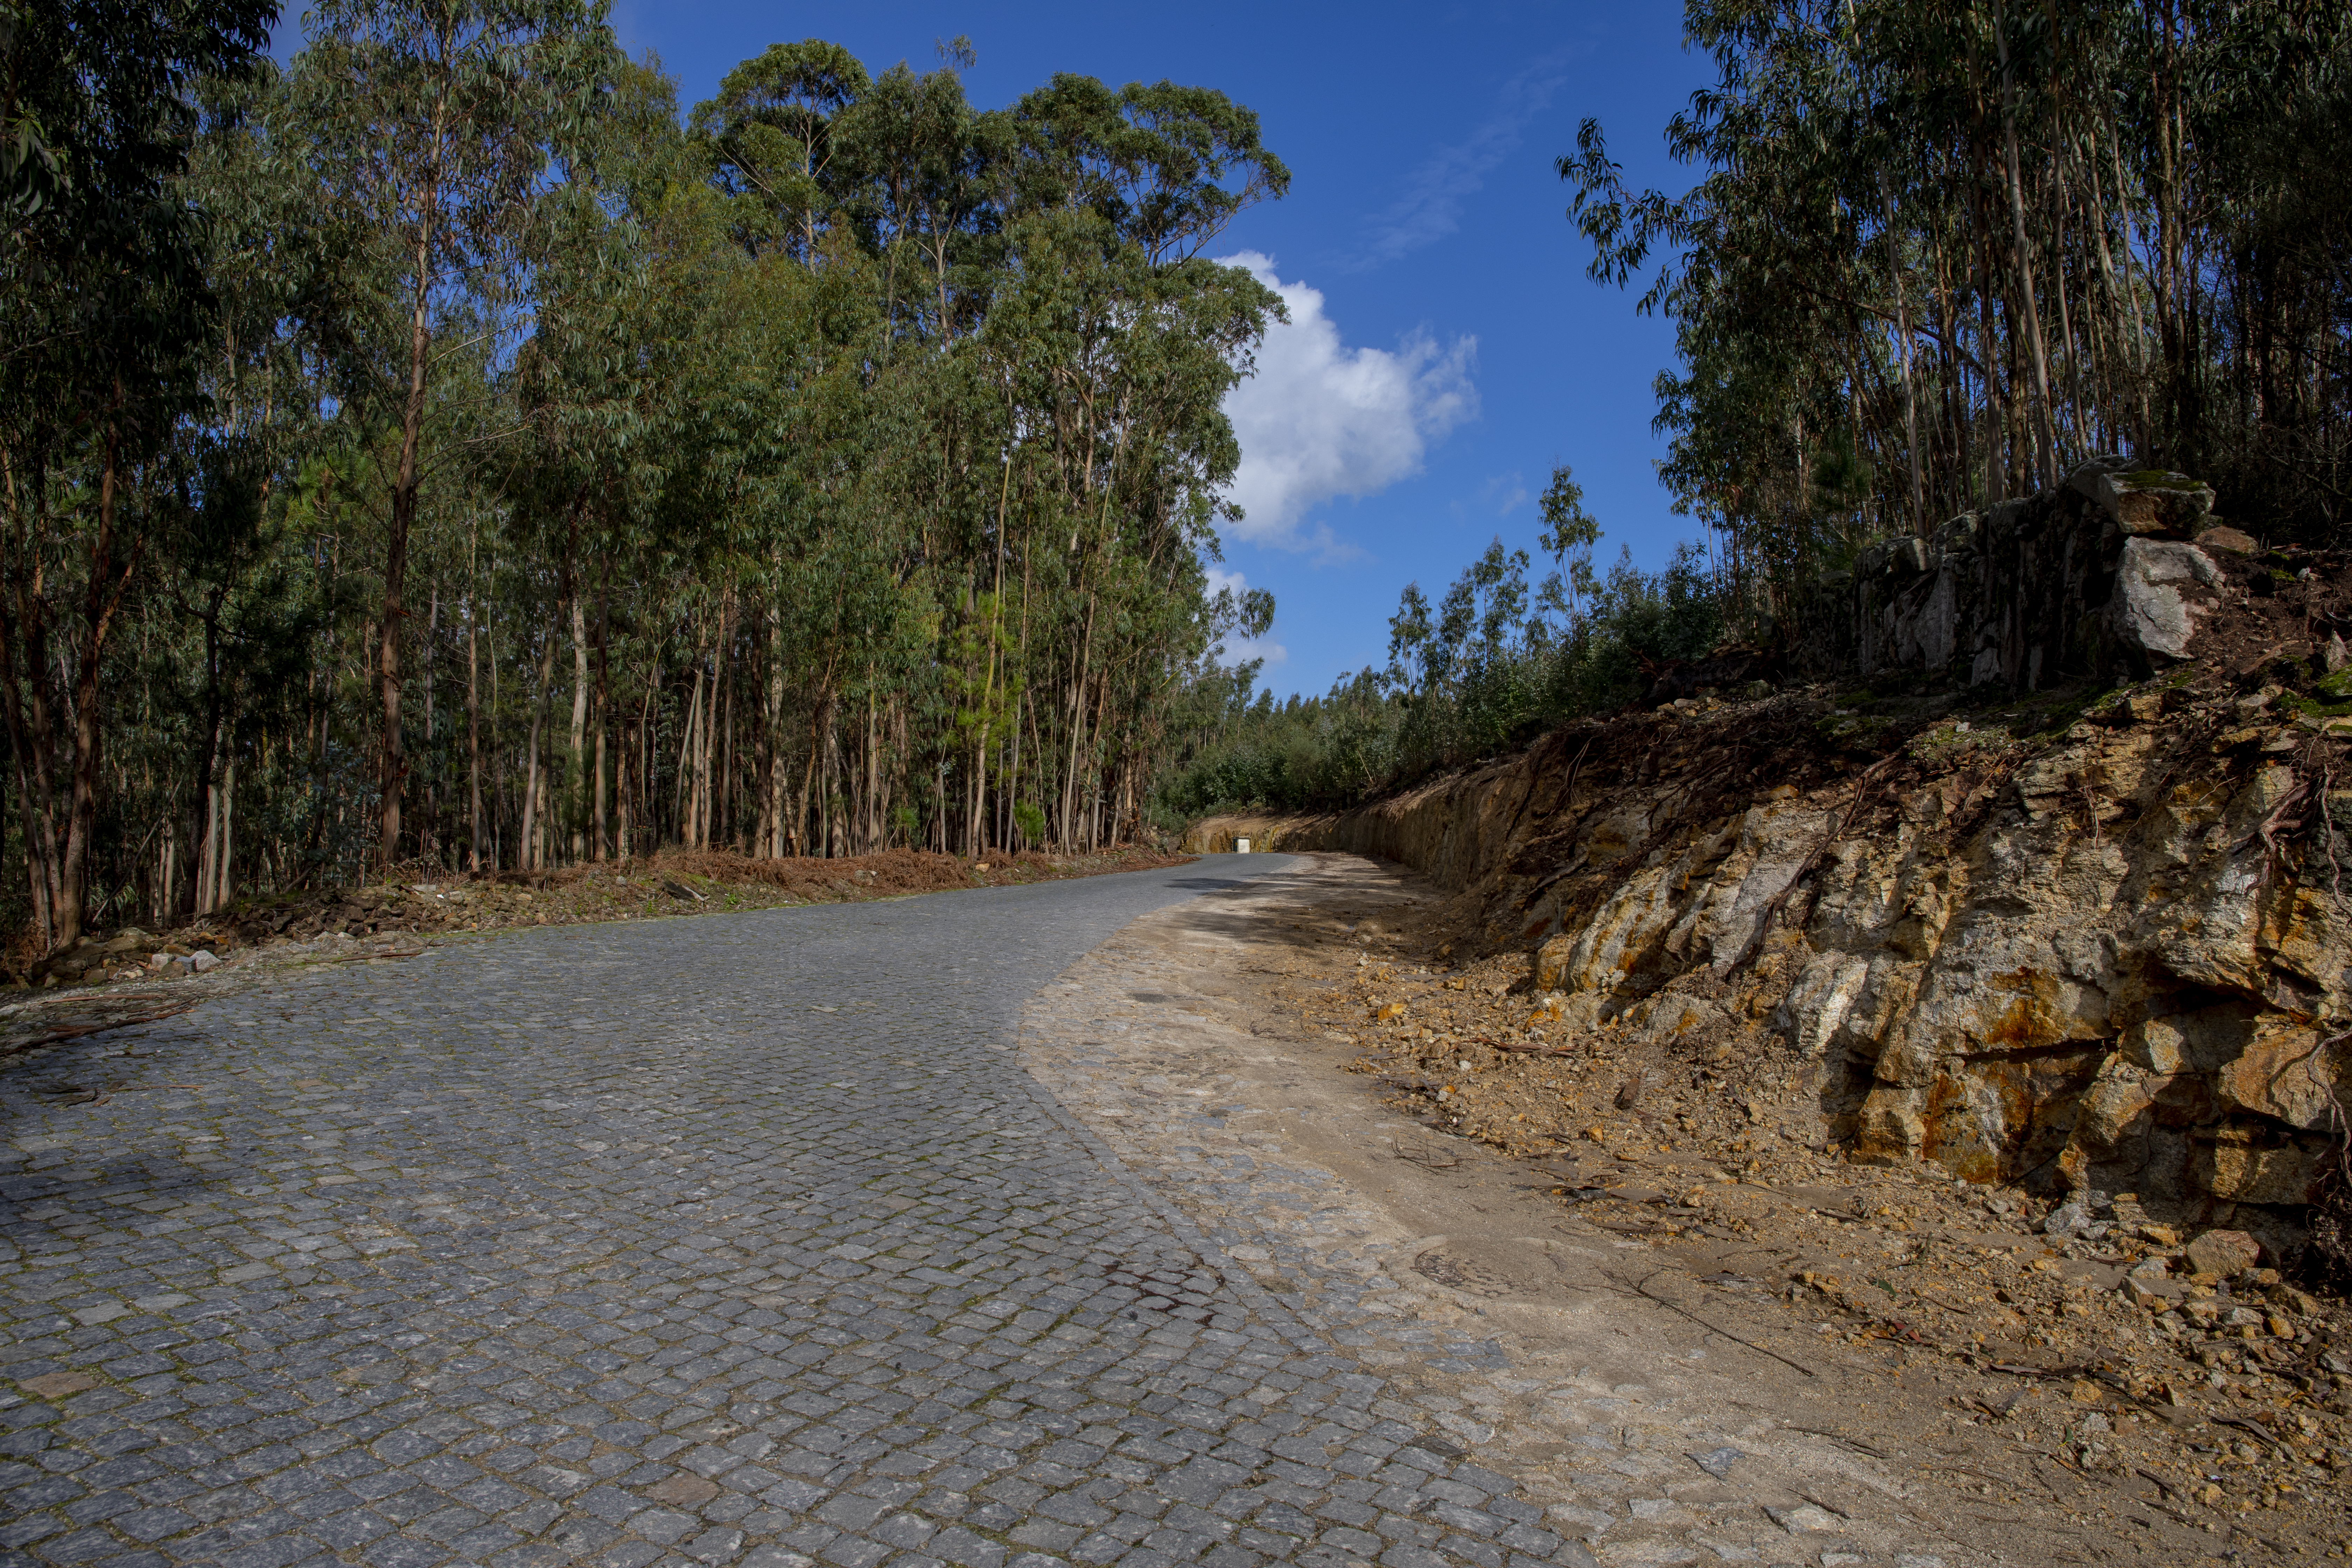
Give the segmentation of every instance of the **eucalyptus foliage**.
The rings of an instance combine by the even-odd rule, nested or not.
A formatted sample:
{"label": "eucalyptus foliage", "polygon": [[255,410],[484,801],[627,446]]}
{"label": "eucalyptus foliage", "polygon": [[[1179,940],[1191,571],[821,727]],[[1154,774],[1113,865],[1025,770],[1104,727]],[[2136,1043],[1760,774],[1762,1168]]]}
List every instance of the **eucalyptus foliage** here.
{"label": "eucalyptus foliage", "polygon": [[1726,637],[1727,603],[1715,565],[1696,545],[1681,545],[1662,572],[1645,574],[1623,557],[1604,575],[1589,564],[1597,526],[1580,508],[1580,493],[1562,467],[1546,500],[1546,543],[1560,568],[1532,584],[1530,556],[1496,541],[1433,603],[1416,583],[1404,589],[1391,626],[1389,665],[1341,678],[1326,696],[1279,701],[1255,688],[1257,664],[1210,673],[1185,691],[1186,743],[1155,802],[1170,825],[1213,811],[1251,807],[1335,810],[1512,749],[1567,721],[1619,708],[1642,695],[1664,668],[1705,657]]}
{"label": "eucalyptus foliage", "polygon": [[1235,214],[1288,186],[1251,112],[1210,89],[1058,76],[1003,111],[965,100],[961,41],[931,69],[868,67],[822,40],[776,45],[727,75],[716,98],[682,115],[657,62],[623,56],[599,6],[578,0],[324,0],[282,72],[258,52],[271,16],[254,0],[70,0],[0,14],[9,90],[0,156],[1,349],[0,692],[8,720],[0,921],[46,948],[98,923],[170,922],[250,895],[359,876],[531,870],[680,846],[766,855],[1094,847],[1147,832],[1146,801],[1226,635],[1265,630],[1271,601],[1208,591],[1237,444],[1220,407],[1281,303],[1250,275],[1203,255]]}
{"label": "eucalyptus foliage", "polygon": [[1720,531],[1724,556],[1750,610],[1785,607],[1789,583],[1881,532],[1932,531],[1943,520],[2050,485],[2085,456],[2125,452],[2214,482],[2231,521],[2273,539],[2332,540],[2345,524],[2352,484],[2352,36],[2344,6],[2300,0],[2056,0],[2036,7],[2002,0],[1687,0],[1686,35],[1713,57],[1718,76],[1665,131],[1669,152],[1700,173],[1681,195],[1629,188],[1591,120],[1558,168],[1576,190],[1570,216],[1592,246],[1591,276],[1612,286],[1643,280],[1640,307],[1675,321],[1680,364],[1658,377],[1659,426],[1673,437],[1664,476],[1683,508]]}

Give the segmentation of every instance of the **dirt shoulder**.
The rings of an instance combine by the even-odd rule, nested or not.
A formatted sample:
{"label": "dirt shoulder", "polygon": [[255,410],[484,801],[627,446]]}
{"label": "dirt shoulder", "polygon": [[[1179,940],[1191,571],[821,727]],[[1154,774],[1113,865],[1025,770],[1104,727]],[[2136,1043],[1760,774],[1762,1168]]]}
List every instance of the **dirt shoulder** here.
{"label": "dirt shoulder", "polygon": [[1552,1057],[1523,954],[1453,969],[1436,890],[1390,866],[1325,854],[1307,870],[1138,921],[1038,1001],[1026,1049],[1031,1067],[1263,1285],[1434,1408],[1465,1445],[1538,1489],[1603,1563],[1725,1544],[1772,1563],[1856,1549],[1920,1561],[2155,1562],[2322,1553],[2343,1541],[2347,1407],[2327,1360],[2350,1349],[2341,1312],[2252,1271],[2135,1299],[2131,1269],[2168,1249],[2113,1215],[2095,1240],[2044,1234],[2042,1208],[2020,1193],[1928,1179],[1922,1170],[1850,1165],[1807,1143],[1792,1061],[1630,1062],[1609,1043]]}

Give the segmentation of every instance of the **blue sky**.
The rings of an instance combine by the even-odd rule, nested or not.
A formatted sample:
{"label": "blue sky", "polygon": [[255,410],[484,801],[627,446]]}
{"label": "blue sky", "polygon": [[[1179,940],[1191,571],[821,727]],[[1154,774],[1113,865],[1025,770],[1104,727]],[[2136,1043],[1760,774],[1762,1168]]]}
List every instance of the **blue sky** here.
{"label": "blue sky", "polygon": [[901,59],[931,69],[938,39],[966,34],[979,55],[965,81],[975,104],[998,107],[1065,69],[1118,83],[1164,79],[1217,88],[1259,112],[1266,142],[1293,170],[1291,195],[1243,215],[1213,254],[1245,258],[1286,293],[1294,319],[1265,345],[1260,379],[1229,404],[1244,446],[1241,494],[1251,519],[1226,542],[1224,568],[1278,599],[1264,678],[1278,693],[1321,691],[1344,672],[1385,662],[1386,620],[1408,581],[1439,591],[1496,535],[1536,552],[1536,503],[1554,463],[1570,464],[1604,530],[1602,562],[1629,545],[1637,562],[1654,566],[1696,525],[1673,514],[1654,476],[1652,377],[1672,358],[1669,325],[1634,316],[1631,296],[1591,284],[1553,163],[1587,114],[1601,118],[1630,180],[1683,188],[1690,177],[1662,153],[1663,125],[1709,77],[1705,59],[1681,48],[1680,5],[1574,4],[1266,5],[1203,0],[1176,9],[1053,3],[818,5],[723,0],[614,0],[614,27],[633,52],[651,47],[678,79],[684,105],[709,97],[725,70],[774,41],[822,36],[847,47],[877,71]]}

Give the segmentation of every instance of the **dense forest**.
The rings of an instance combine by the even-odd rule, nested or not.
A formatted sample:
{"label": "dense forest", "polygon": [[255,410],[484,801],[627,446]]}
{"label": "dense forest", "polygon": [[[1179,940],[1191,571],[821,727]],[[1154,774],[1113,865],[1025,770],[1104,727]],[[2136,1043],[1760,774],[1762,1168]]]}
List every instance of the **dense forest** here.
{"label": "dense forest", "polygon": [[45,949],[100,923],[167,922],[249,892],[369,876],[539,868],[682,845],[769,856],[1100,844],[1137,835],[1183,703],[1228,633],[1263,631],[1272,603],[1206,589],[1236,443],[1220,405],[1280,303],[1248,274],[1202,255],[1234,215],[1288,184],[1253,114],[1213,89],[1058,76],[1000,112],[966,101],[966,43],[942,44],[937,68],[879,71],[819,40],[769,47],[686,114],[657,64],[620,52],[600,6],[566,0],[321,0],[283,69],[265,53],[277,9],[260,0],[14,0],[0,5],[0,289],[7,327],[0,353],[0,703],[6,727],[0,926]]}
{"label": "dense forest", "polygon": [[1663,482],[1706,538],[1661,574],[1591,573],[1593,529],[1563,470],[1545,501],[1544,541],[1559,569],[1531,592],[1528,556],[1496,546],[1433,606],[1410,589],[1392,625],[1391,666],[1307,700],[1227,700],[1167,794],[1192,809],[1243,803],[1330,807],[1519,742],[1547,723],[1627,700],[1664,665],[1723,637],[1769,647],[1794,637],[1800,584],[1888,534],[1932,535],[1948,520],[2049,487],[2089,456],[2119,453],[2210,482],[2231,522],[2271,542],[2341,543],[2352,517],[2352,14],[2327,0],[1687,0],[1685,37],[1713,58],[1717,79],[1666,127],[1667,151],[1696,175],[1682,194],[1631,188],[1593,120],[1558,163],[1596,282],[1640,289],[1635,308],[1673,320],[1679,363],[1657,377]]}

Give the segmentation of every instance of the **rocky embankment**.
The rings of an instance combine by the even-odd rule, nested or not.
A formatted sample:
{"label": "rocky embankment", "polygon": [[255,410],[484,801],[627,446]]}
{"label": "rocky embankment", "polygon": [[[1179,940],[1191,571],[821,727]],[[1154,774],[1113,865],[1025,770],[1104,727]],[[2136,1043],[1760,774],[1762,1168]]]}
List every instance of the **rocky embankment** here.
{"label": "rocky embankment", "polygon": [[1521,1039],[1666,1071],[1735,1065],[1786,1083],[1819,1142],[1853,1162],[1911,1166],[2066,1201],[2178,1242],[2212,1229],[2245,1233],[2279,1267],[2346,1262],[2344,1075],[2352,1065],[2352,788],[2338,783],[2352,721],[2352,557],[2265,548],[2210,517],[2210,494],[2185,479],[2093,464],[2064,489],[1871,552],[1816,598],[1813,639],[1773,681],[1709,689],[1545,735],[1523,753],[1335,817],[1218,819],[1197,826],[1186,847],[1340,848],[1402,861],[1449,891],[1457,961],[1515,954]]}
{"label": "rocky embankment", "polygon": [[[2352,1311],[2338,1295],[2299,1288],[2245,1232],[2212,1227],[2187,1237],[2127,1194],[2061,1194],[1958,1177],[1930,1161],[1856,1163],[1829,1140],[1808,1063],[1781,1043],[1706,1044],[1634,1022],[1571,1028],[1528,984],[1530,955],[1507,948],[1476,956],[1458,942],[1461,906],[1410,882],[1381,910],[1297,910],[1301,944],[1338,941],[1354,956],[1283,986],[1301,1039],[1330,1042],[1329,1060],[1377,1083],[1385,1104],[1448,1136],[1394,1145],[1396,1156],[1433,1171],[1463,1163],[1452,1139],[1467,1138],[1510,1154],[1561,1209],[1559,1235],[1601,1232],[1638,1277],[1662,1278],[1710,1330],[1747,1348],[1761,1382],[1795,1368],[1794,1388],[1817,1388],[1822,1374],[1867,1379],[1869,1432],[1837,1428],[1864,1454],[1920,1453],[1929,1475],[2011,1512],[1974,1513],[1992,1524],[2095,1521],[2122,1539],[2082,1560],[2188,1562],[2263,1545],[2291,1559],[2345,1541],[2347,1479],[2352,1477]],[[2208,1533],[2201,1543],[2149,1533],[2152,1514]]]}

